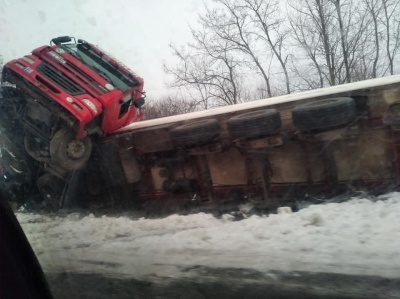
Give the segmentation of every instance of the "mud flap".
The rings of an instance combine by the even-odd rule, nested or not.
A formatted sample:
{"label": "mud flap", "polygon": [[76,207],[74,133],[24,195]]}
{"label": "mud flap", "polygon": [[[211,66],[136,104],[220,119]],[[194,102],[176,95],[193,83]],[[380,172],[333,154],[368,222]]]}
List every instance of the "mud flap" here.
{"label": "mud flap", "polygon": [[[138,203],[138,195],[131,189],[135,187],[131,183],[127,181],[123,167],[122,168],[120,153],[117,145],[110,142],[106,142],[98,145],[99,158],[98,160],[101,166],[100,172],[96,175],[102,175],[103,187],[103,191],[101,195],[101,200],[107,202],[109,207],[114,208],[127,208],[136,206]],[[135,182],[136,180],[138,177],[135,177]]]}
{"label": "mud flap", "polygon": [[120,161],[124,174],[125,174],[125,178],[128,183],[136,183],[140,181],[141,179],[141,172],[136,158],[133,151],[131,150],[119,150],[119,155],[121,162]]}

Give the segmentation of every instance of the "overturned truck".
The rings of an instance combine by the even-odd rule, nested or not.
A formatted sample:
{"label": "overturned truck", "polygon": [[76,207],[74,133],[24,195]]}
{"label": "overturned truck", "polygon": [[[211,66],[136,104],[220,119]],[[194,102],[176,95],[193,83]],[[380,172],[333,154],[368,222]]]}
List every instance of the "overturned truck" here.
{"label": "overturned truck", "polygon": [[[138,122],[143,116],[142,107],[144,103],[143,80],[120,62],[96,46],[85,41],[64,36],[52,40],[51,45],[38,48],[30,55],[8,62],[4,67],[0,92],[0,170],[3,177],[18,179],[0,181],[1,190],[23,190],[22,198],[37,193],[46,206],[55,209],[68,206],[72,202],[83,207],[130,207],[147,211],[178,212],[235,209],[244,202],[262,210],[270,210],[282,205],[294,205],[298,199],[329,198],[340,193],[363,190],[379,193],[397,189],[400,177],[400,75],[314,90],[204,111]],[[19,181],[16,188],[12,181]]]}

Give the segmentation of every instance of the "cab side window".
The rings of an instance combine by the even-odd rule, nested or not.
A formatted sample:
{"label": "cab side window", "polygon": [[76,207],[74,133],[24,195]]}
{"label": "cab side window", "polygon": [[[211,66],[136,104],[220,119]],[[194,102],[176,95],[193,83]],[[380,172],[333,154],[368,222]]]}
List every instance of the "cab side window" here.
{"label": "cab side window", "polygon": [[119,118],[123,117],[130,109],[132,105],[132,101],[134,96],[134,92],[123,97],[120,102],[120,107]]}

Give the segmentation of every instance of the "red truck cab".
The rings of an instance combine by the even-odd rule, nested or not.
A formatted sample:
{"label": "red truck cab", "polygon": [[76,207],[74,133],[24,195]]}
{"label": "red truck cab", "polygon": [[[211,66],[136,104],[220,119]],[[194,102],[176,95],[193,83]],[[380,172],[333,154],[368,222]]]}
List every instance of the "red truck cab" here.
{"label": "red truck cab", "polygon": [[26,136],[25,146],[28,153],[37,160],[58,165],[67,170],[72,170],[82,167],[89,158],[91,149],[91,136],[103,136],[142,118],[140,108],[144,103],[143,79],[123,64],[96,46],[81,39],[76,40],[72,37],[62,36],[51,40],[50,46],[43,46],[33,50],[32,54],[7,62],[3,69],[2,81],[13,85],[24,94],[26,100],[20,109]]}

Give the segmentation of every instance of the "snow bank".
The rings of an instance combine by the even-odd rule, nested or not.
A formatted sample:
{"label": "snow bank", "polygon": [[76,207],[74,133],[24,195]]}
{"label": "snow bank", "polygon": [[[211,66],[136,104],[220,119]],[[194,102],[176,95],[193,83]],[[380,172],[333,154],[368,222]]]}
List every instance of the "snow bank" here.
{"label": "snow bank", "polygon": [[110,276],[142,277],[151,275],[167,277],[185,275],[185,268],[197,265],[216,267],[227,267],[248,268],[264,271],[270,270],[324,272],[392,277],[400,277],[400,256],[398,252],[400,245],[400,193],[392,193],[381,197],[376,202],[365,199],[353,199],[347,202],[311,206],[296,213],[284,213],[260,217],[252,216],[241,221],[234,221],[227,215],[219,219],[204,213],[187,216],[174,215],[163,219],[145,219],[133,220],[126,217],[98,217],[90,216],[82,217],[77,214],[71,214],[65,217],[55,217],[33,214],[18,213],[17,216],[46,272],[66,272],[100,273]]}

